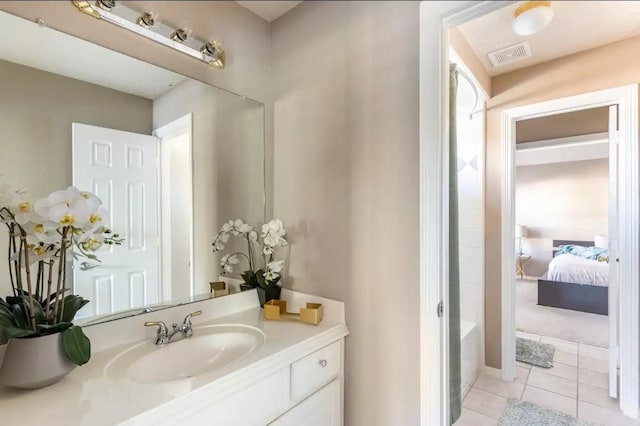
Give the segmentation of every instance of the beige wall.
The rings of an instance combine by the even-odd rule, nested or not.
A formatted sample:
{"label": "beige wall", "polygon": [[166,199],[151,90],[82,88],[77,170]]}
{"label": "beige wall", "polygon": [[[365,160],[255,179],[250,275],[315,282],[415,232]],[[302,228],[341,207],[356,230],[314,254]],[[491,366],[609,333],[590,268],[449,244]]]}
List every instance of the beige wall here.
{"label": "beige wall", "polygon": [[[63,189],[72,184],[71,152],[72,148],[72,123],[74,122],[146,134],[150,134],[152,125],[152,102],[147,99],[24,66],[0,60],[0,81],[11,83],[2,85],[0,97],[0,115],[2,122],[3,153],[0,157],[0,174],[5,175],[3,180],[12,186],[26,189],[29,200],[37,200],[56,190]],[[6,279],[0,279],[0,298],[10,293],[9,284]],[[0,277],[7,277],[6,262],[0,262]],[[6,244],[0,244],[0,258],[6,259]]]}
{"label": "beige wall", "polygon": [[516,223],[527,226],[528,238],[523,241],[524,252],[533,256],[527,267],[527,274],[533,276],[542,276],[546,271],[548,264],[552,257],[552,239],[594,241],[595,234],[608,234],[608,159],[581,161],[516,167]]}
{"label": "beige wall", "polygon": [[292,242],[288,277],[284,286],[346,301],[347,323],[351,331],[346,348],[346,424],[351,426],[414,425],[419,424],[419,274],[418,261],[419,239],[419,83],[419,2],[305,2],[273,23],[272,35],[275,137],[275,214],[288,225]]}
{"label": "beige wall", "polygon": [[516,143],[520,143],[536,141],[607,132],[609,119],[609,107],[600,107],[577,111],[518,121],[516,124]]}
{"label": "beige wall", "polygon": [[195,294],[208,293],[208,282],[219,280],[219,256],[212,253],[211,244],[221,225],[228,220],[240,218],[256,227],[264,222],[264,105],[245,99],[199,82],[186,80],[153,102],[154,128],[158,128],[192,112],[193,199],[194,207],[194,282]]}
{"label": "beige wall", "polygon": [[640,62],[629,60],[629,52],[640,51],[640,36],[509,73],[493,78],[492,83],[492,98],[488,101],[487,124],[486,211],[486,235],[485,246],[487,255],[485,260],[486,310],[486,364],[492,367],[501,368],[501,278],[500,274],[501,206],[500,184],[502,165],[501,147],[502,115],[504,109],[629,84],[637,84],[640,79]]}
{"label": "beige wall", "polygon": [[491,94],[491,78],[480,61],[479,60],[459,29],[457,26],[449,30],[449,43],[472,73],[487,94]]}

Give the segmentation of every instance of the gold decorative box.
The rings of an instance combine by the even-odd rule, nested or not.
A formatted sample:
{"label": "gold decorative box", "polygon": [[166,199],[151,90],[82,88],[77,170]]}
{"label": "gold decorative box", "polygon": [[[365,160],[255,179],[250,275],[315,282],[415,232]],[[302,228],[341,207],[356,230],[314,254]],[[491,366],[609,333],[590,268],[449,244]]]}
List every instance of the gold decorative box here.
{"label": "gold decorative box", "polygon": [[322,304],[314,303],[306,303],[306,308],[301,308],[299,313],[293,313],[287,312],[287,302],[282,300],[270,300],[264,304],[264,320],[297,321],[309,324],[318,325],[323,317],[323,308]]}
{"label": "gold decorative box", "polygon": [[211,294],[213,298],[217,297],[227,295],[230,293],[227,283],[223,281],[220,281],[216,282],[210,282],[210,291]]}

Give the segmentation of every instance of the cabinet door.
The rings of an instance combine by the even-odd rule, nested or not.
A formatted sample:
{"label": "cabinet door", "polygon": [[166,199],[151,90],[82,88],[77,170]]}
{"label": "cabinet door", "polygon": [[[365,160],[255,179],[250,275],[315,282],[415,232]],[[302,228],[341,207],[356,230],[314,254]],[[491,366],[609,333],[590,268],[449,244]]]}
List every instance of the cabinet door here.
{"label": "cabinet door", "polygon": [[342,426],[341,411],[340,384],[338,379],[336,379],[294,407],[269,425],[274,426]]}

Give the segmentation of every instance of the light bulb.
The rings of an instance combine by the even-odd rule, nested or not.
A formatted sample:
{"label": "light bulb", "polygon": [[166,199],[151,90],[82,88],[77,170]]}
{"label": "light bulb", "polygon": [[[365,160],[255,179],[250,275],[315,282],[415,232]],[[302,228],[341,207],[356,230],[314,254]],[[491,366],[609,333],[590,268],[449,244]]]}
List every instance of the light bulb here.
{"label": "light bulb", "polygon": [[147,29],[159,24],[161,21],[159,14],[153,11],[145,12],[136,20],[137,24]]}

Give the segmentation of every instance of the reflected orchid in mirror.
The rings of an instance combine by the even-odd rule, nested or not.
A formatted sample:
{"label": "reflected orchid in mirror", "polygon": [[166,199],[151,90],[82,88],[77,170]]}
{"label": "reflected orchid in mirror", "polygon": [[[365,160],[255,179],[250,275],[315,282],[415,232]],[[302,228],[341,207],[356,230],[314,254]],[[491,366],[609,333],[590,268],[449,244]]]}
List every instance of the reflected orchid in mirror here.
{"label": "reflected orchid in mirror", "polygon": [[[284,267],[284,260],[274,261],[273,256],[277,248],[286,246],[288,242],[284,237],[287,232],[281,219],[275,219],[262,226],[260,236],[253,227],[239,219],[235,219],[224,223],[212,243],[214,253],[223,250],[231,237],[242,237],[247,243],[247,253],[237,252],[226,254],[220,258],[220,265],[223,275],[233,273],[234,267],[240,263],[240,256],[246,260],[248,268],[241,275],[246,285],[250,287],[258,287],[267,288],[275,286],[282,276]],[[255,253],[260,253],[262,267],[256,267]]]}

